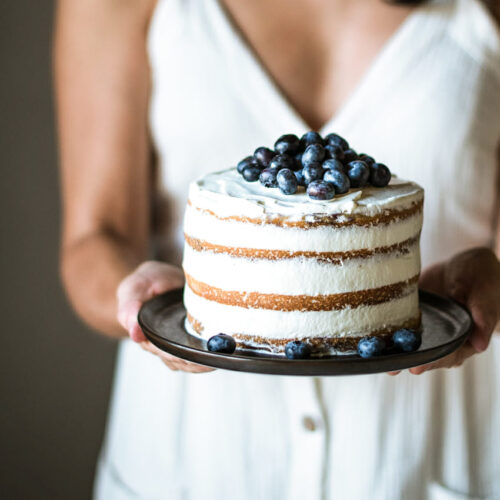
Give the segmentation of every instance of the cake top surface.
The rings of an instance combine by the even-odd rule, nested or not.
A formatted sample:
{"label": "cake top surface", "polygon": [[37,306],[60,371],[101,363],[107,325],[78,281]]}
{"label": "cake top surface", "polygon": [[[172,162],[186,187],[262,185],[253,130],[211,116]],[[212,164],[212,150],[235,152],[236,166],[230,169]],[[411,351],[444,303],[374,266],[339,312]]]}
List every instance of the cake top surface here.
{"label": "cake top surface", "polygon": [[423,189],[416,183],[393,176],[389,184],[383,188],[368,187],[351,189],[345,194],[336,196],[330,200],[312,200],[306,193],[305,188],[300,188],[296,194],[290,195],[283,194],[279,189],[268,189],[258,182],[246,182],[234,167],[206,175],[192,182],[189,191],[189,201],[194,207],[209,210],[220,216],[240,216],[262,218],[279,216],[298,220],[306,216],[321,216],[337,214],[355,214],[374,215],[390,209],[402,210],[423,199]]}

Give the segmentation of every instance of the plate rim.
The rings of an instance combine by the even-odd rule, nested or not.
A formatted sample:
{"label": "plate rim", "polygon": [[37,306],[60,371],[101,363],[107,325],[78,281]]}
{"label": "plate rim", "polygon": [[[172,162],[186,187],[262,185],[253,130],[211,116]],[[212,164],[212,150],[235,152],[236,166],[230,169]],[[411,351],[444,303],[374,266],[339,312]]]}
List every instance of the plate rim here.
{"label": "plate rim", "polygon": [[[146,316],[154,305],[160,304],[169,297],[179,294],[178,300],[171,300],[168,306],[179,306],[184,307],[182,303],[182,288],[178,288],[156,296],[144,303],[138,313],[138,322],[147,339],[163,351],[192,362],[215,368],[258,374],[290,375],[307,376],[334,376],[381,373],[389,371],[409,368],[432,362],[454,352],[464,343],[472,328],[473,324],[471,315],[466,308],[454,300],[428,291],[419,289],[419,300],[433,308],[432,302],[445,304],[464,315],[464,321],[460,326],[454,338],[436,346],[408,353],[392,353],[369,359],[364,359],[354,354],[349,355],[320,357],[301,360],[290,360],[284,357],[270,354],[251,354],[239,353],[229,354],[212,352],[183,344],[175,340],[167,339],[154,331],[147,321]],[[340,369],[327,371],[327,367],[344,367],[350,365],[356,367],[343,374]],[[185,311],[179,326],[186,335],[191,335],[183,326]],[[383,367],[390,361],[394,362],[394,368],[390,370]],[[416,362],[404,363],[404,361],[417,360],[424,357],[424,362]],[[248,365],[257,365],[250,370]],[[196,337],[202,341],[207,342],[204,338]],[[188,357],[180,355],[187,353]]]}

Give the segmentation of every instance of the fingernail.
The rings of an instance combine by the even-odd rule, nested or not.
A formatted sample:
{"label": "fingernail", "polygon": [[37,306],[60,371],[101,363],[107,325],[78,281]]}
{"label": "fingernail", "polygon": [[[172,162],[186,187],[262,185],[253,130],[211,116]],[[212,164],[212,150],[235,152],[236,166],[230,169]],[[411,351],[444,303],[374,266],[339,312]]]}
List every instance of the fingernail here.
{"label": "fingernail", "polygon": [[133,315],[129,315],[127,318],[127,331],[128,329],[129,333],[133,333],[132,332],[135,326],[136,320],[136,319]]}
{"label": "fingernail", "polygon": [[479,353],[483,352],[487,349],[488,345],[488,340],[482,337],[478,337],[480,338],[474,338],[470,341],[475,350]]}

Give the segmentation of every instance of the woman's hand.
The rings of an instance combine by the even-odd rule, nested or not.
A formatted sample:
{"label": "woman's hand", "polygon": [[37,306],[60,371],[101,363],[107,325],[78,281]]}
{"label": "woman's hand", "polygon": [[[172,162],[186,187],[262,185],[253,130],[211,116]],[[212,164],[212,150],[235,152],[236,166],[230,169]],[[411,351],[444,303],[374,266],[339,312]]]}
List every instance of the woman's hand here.
{"label": "woman's hand", "polygon": [[471,314],[474,324],[471,334],[462,347],[450,355],[431,363],[409,369],[412,374],[419,374],[432,369],[459,366],[468,358],[487,349],[494,330],[500,317],[500,263],[494,253],[486,248],[478,248],[462,252],[445,262],[437,264],[426,269],[422,272],[419,284],[420,288],[445,296],[449,296],[466,307]]}
{"label": "woman's hand", "polygon": [[138,323],[137,316],[140,308],[144,302],[157,295],[183,286],[184,282],[184,275],[180,269],[172,265],[154,261],[147,261],[142,264],[122,281],[117,289],[118,309],[117,319],[128,332],[131,339],[139,344],[143,349],[156,355],[172,370],[179,370],[194,373],[199,373],[213,371],[210,368],[186,361],[166,353],[159,349],[147,340]]}

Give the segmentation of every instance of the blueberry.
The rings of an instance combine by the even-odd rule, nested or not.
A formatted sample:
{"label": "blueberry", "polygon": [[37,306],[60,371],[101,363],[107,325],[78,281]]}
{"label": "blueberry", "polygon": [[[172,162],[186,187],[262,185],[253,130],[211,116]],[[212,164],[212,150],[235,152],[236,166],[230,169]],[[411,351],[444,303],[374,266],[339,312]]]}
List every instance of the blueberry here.
{"label": "blueberry", "polygon": [[243,178],[248,182],[254,182],[258,180],[260,175],[262,171],[262,167],[255,165],[251,165],[246,167],[245,167],[242,173]]}
{"label": "blueberry", "polygon": [[257,161],[253,156],[249,156],[241,160],[237,165],[237,171],[241,174],[246,167],[251,166],[257,166]]}
{"label": "blueberry", "polygon": [[295,340],[296,341],[291,341],[286,344],[285,349],[285,354],[288,359],[305,359],[309,357],[311,353],[311,349],[309,345],[301,341]]}
{"label": "blueberry", "polygon": [[302,169],[295,171],[294,173],[296,177],[298,185],[301,186],[305,186],[305,182]]}
{"label": "blueberry", "polygon": [[302,152],[301,152],[294,154],[294,160],[295,158],[297,168],[301,168],[303,167],[302,162]]}
{"label": "blueberry", "polygon": [[344,151],[344,158],[343,160],[344,164],[347,164],[359,159],[357,153],[352,149],[348,149]]}
{"label": "blueberry", "polygon": [[349,191],[350,187],[350,180],[344,172],[334,169],[330,170],[327,170],[323,178],[326,182],[333,184],[336,194],[343,194]]}
{"label": "blueberry", "polygon": [[274,157],[276,153],[270,149],[266,147],[260,147],[255,150],[254,154],[254,158],[258,161],[258,163],[264,167],[268,167],[270,162]]}
{"label": "blueberry", "polygon": [[293,155],[298,152],[301,148],[300,142],[297,136],[293,134],[285,134],[280,137],[275,143],[274,147],[275,151],[279,154],[283,154],[287,153]]}
{"label": "blueberry", "polygon": [[228,354],[232,354],[236,348],[236,343],[233,337],[222,333],[211,337],[207,343],[207,347],[209,351],[214,352],[219,352]]}
{"label": "blueberry", "polygon": [[375,163],[375,162],[374,158],[366,154],[362,153],[358,155],[358,158],[362,161],[363,161],[369,166],[370,166]]}
{"label": "blueberry", "polygon": [[339,146],[344,150],[348,150],[349,146],[348,142],[342,137],[337,134],[333,133],[332,133],[330,134],[329,134],[325,137],[325,141],[327,144]]}
{"label": "blueberry", "polygon": [[294,157],[290,156],[286,154],[281,154],[274,157],[269,164],[269,168],[275,168],[279,169],[284,168],[294,169],[296,164],[295,161]]}
{"label": "blueberry", "polygon": [[389,182],[391,178],[391,173],[387,166],[383,164],[379,163],[373,163],[370,167],[370,182],[373,186],[378,187],[382,187],[386,186]]}
{"label": "blueberry", "polygon": [[267,168],[262,170],[260,174],[259,179],[260,183],[265,187],[269,188],[274,187],[278,187],[277,179],[277,175],[279,171],[277,168]]}
{"label": "blueberry", "polygon": [[345,167],[341,161],[334,159],[329,159],[324,161],[322,165],[324,169],[335,170],[337,170],[341,172],[345,172]]}
{"label": "blueberry", "polygon": [[309,131],[302,136],[300,140],[303,149],[312,144],[319,144],[323,146],[324,142],[320,134],[314,131]]}
{"label": "blueberry", "polygon": [[371,358],[376,356],[380,356],[384,351],[386,347],[385,341],[382,338],[374,336],[368,336],[362,338],[358,343],[357,351],[359,355],[363,358]]}
{"label": "blueberry", "polygon": [[303,166],[301,162],[301,152],[293,157],[293,167],[290,168],[290,169],[295,171],[303,168]]}
{"label": "blueberry", "polygon": [[406,329],[402,329],[395,331],[392,337],[393,343],[396,348],[401,351],[405,352],[409,352],[416,351],[420,347],[421,343],[421,335],[417,332],[412,330]]}
{"label": "blueberry", "polygon": [[310,182],[322,179],[325,171],[324,170],[320,163],[314,163],[304,167],[302,171],[305,185],[308,185]]}
{"label": "blueberry", "polygon": [[304,152],[302,156],[302,165],[305,166],[309,165],[313,163],[322,162],[325,156],[325,151],[322,145],[318,144],[313,144],[308,146]]}
{"label": "blueberry", "polygon": [[344,151],[340,146],[336,145],[331,145],[329,144],[325,146],[325,153],[327,158],[329,158],[336,159],[341,161],[344,160]]}
{"label": "blueberry", "polygon": [[367,164],[359,160],[351,162],[346,166],[348,167],[347,174],[349,178],[352,187],[356,188],[359,187],[364,187],[367,183],[369,179],[370,175],[370,170]]}
{"label": "blueberry", "polygon": [[293,171],[289,169],[283,169],[278,172],[277,176],[277,180],[278,186],[280,190],[283,194],[290,195],[295,194],[297,190],[298,184],[297,179]]}
{"label": "blueberry", "polygon": [[309,197],[315,200],[329,200],[335,197],[335,189],[334,185],[328,182],[321,180],[310,182],[307,188],[307,193]]}

